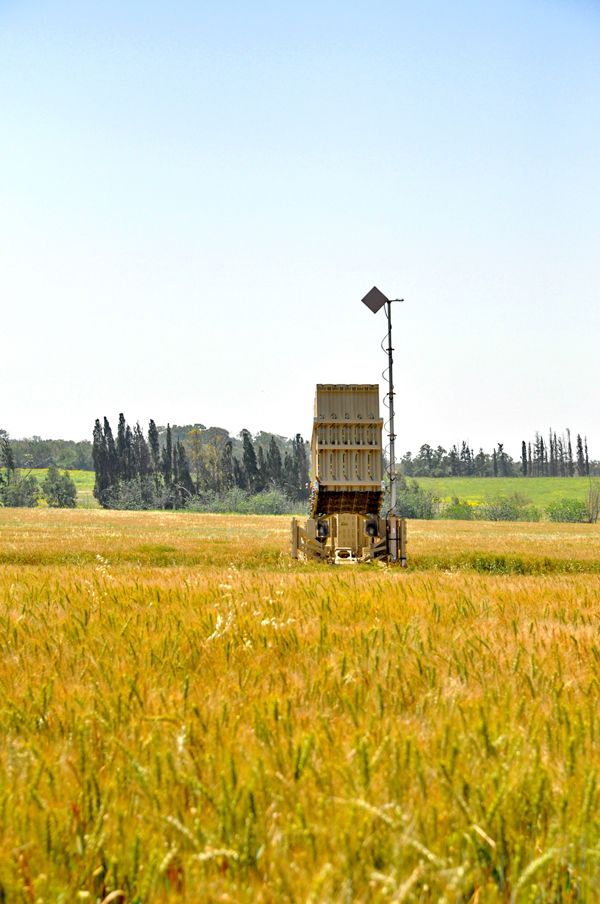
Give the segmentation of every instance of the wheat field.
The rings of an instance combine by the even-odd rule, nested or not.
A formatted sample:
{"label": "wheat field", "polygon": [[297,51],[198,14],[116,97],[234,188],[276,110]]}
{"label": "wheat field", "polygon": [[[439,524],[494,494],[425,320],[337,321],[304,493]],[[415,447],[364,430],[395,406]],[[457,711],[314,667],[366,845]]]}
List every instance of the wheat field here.
{"label": "wheat field", "polygon": [[600,528],[584,525],[418,522],[409,525],[409,570],[370,566],[340,568],[292,562],[288,556],[288,518],[158,513],[0,509],[0,901],[7,902],[295,902],[545,902],[598,900],[600,884],[599,754],[600,608]]}

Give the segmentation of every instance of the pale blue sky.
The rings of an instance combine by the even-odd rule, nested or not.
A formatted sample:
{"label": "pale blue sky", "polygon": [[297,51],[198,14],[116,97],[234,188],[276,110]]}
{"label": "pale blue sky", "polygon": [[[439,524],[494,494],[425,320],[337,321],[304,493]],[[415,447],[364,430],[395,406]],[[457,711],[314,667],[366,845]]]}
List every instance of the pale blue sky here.
{"label": "pale blue sky", "polygon": [[467,438],[476,446],[503,441],[515,455],[521,438],[551,426],[588,432],[592,452],[600,456],[598,413],[600,290],[600,3],[577,0],[462,2],[162,2],[0,2],[0,169],[1,425],[16,435],[88,437],[96,416],[206,424],[309,435],[315,382],[377,382],[385,362],[378,345],[386,324],[359,303],[372,284],[407,301],[395,311],[400,449]]}

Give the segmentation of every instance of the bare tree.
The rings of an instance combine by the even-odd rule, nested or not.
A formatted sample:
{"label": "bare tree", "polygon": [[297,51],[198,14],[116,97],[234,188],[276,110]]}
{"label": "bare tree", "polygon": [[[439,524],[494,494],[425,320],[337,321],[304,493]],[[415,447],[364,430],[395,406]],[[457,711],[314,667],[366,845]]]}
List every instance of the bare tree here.
{"label": "bare tree", "polygon": [[589,480],[589,484],[586,505],[589,523],[596,523],[600,516],[600,480]]}

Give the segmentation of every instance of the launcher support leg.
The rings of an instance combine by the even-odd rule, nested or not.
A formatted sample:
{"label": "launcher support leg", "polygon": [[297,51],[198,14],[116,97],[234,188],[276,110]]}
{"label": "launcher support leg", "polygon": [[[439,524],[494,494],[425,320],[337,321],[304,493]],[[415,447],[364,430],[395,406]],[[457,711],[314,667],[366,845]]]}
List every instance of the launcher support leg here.
{"label": "launcher support leg", "polygon": [[406,520],[393,515],[389,515],[387,521],[388,551],[389,561],[393,563],[400,562],[401,567],[406,567],[407,563],[406,556],[406,539],[407,535]]}
{"label": "launcher support leg", "polygon": [[398,548],[397,525],[397,518],[393,515],[389,521],[389,544],[390,562],[397,562],[398,558]]}
{"label": "launcher support leg", "polygon": [[399,550],[399,555],[401,567],[406,568],[407,566],[406,550],[407,538],[407,525],[405,519],[399,519],[399,526],[400,537]]}

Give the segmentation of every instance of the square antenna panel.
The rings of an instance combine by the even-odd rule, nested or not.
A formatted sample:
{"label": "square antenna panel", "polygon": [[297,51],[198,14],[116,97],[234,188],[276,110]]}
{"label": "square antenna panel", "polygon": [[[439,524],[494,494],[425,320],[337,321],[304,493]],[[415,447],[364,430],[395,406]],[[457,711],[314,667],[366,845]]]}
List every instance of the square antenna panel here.
{"label": "square antenna panel", "polygon": [[363,297],[362,301],[373,313],[377,313],[380,309],[388,300],[384,294],[380,290],[374,287]]}

